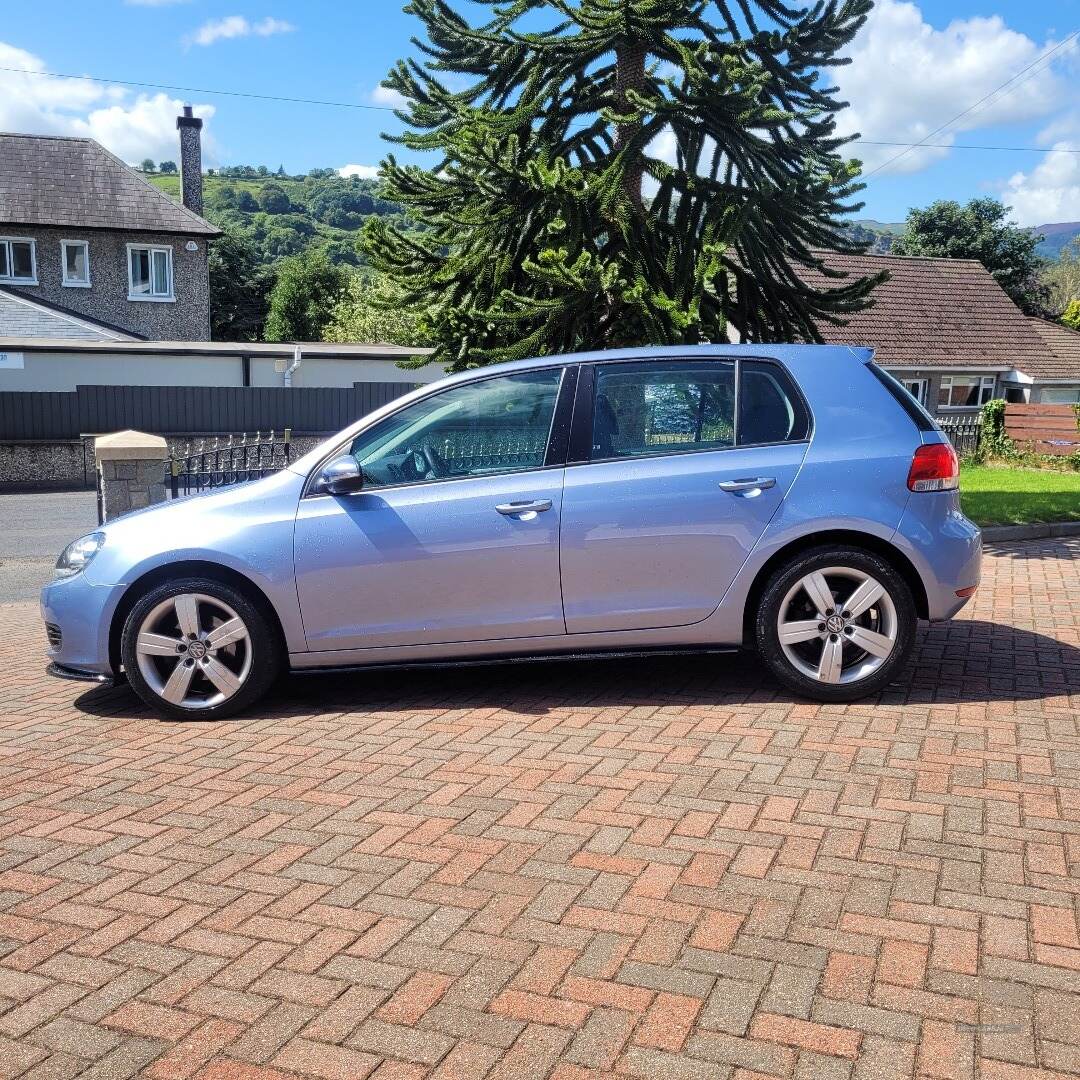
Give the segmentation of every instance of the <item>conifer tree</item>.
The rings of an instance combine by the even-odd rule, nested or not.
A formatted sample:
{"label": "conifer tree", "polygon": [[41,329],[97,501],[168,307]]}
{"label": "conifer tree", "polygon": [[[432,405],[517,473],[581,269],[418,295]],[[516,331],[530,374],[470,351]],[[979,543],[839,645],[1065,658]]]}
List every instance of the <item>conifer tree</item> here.
{"label": "conifer tree", "polygon": [[728,322],[748,341],[819,340],[817,322],[837,320],[865,306],[878,277],[839,281],[817,290],[800,281],[799,267],[822,268],[819,250],[862,251],[843,231],[841,216],[857,210],[858,163],[844,159],[834,123],[840,103],[826,76],[871,9],[872,0],[820,0],[809,7],[789,7],[780,0],[476,0],[491,10],[486,22],[475,27],[446,0],[411,0],[405,9],[421,21],[426,36],[413,39],[422,59],[399,61],[383,85],[404,95],[406,131],[390,138],[411,150],[433,153],[430,169],[384,161],[382,196],[405,206],[411,225],[379,217],[365,227],[365,246],[371,263],[403,288],[406,301],[424,309],[424,328],[437,344],[436,359],[458,369],[504,360],[592,347],[724,341]]}

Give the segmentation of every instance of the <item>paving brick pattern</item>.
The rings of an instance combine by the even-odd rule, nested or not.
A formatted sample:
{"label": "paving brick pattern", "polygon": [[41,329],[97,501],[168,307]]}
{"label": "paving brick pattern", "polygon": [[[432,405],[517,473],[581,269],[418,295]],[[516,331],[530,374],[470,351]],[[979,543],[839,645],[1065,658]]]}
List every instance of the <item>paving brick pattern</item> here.
{"label": "paving brick pattern", "polygon": [[157,722],[125,690],[92,692],[43,677],[37,614],[27,605],[0,607],[0,1080],[146,1077],[152,1080],[391,1080],[618,1076],[706,1080],[893,1078],[1028,1080],[1080,1074],[1080,569],[1080,541],[1056,540],[998,548],[986,556],[984,586],[962,620],[922,631],[918,660],[904,682],[875,701],[827,708],[793,699],[770,683],[753,660],[705,657],[289,680],[257,715],[219,724]]}

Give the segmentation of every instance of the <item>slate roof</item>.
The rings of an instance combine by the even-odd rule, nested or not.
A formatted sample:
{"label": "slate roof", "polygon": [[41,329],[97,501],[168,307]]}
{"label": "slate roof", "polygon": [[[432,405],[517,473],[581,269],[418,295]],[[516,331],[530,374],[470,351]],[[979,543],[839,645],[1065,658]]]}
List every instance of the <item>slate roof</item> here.
{"label": "slate roof", "polygon": [[1049,349],[1048,354],[1041,365],[1025,369],[1027,373],[1037,380],[1072,380],[1080,383],[1080,333],[1058,323],[1032,317],[1029,322],[1036,333]]}
{"label": "slate roof", "polygon": [[39,300],[0,286],[0,335],[4,338],[20,338],[33,339],[44,338],[94,342],[113,342],[139,340],[138,336],[97,320],[71,312],[57,305]]}
{"label": "slate roof", "polygon": [[92,139],[0,133],[0,223],[7,225],[45,225],[137,231],[150,231],[211,236],[219,234],[218,229],[157,189],[118,158]]}
{"label": "slate roof", "polygon": [[[882,366],[895,368],[1010,369],[1017,368],[1035,377],[1036,370],[1046,363],[1048,347],[1026,317],[979,262],[971,260],[880,255],[854,255],[820,252],[829,267],[857,277],[888,270],[891,278],[874,290],[872,307],[848,317],[846,326],[819,325],[825,343],[871,346],[876,350],[875,359]],[[838,284],[817,271],[800,271],[801,278],[816,287]]]}

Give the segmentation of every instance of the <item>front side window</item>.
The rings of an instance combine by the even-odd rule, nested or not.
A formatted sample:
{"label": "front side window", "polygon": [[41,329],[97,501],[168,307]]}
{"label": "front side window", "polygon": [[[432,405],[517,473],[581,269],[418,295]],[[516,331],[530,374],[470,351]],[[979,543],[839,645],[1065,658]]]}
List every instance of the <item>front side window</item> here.
{"label": "front side window", "polygon": [[601,366],[596,371],[591,460],[724,448],[734,445],[735,364],[727,361],[687,362],[613,364]]}
{"label": "front side window", "polygon": [[90,276],[88,243],[84,241],[73,241],[65,240],[61,242],[63,275],[63,285],[71,287],[88,287],[90,283]]}
{"label": "front side window", "polygon": [[173,300],[172,257],[172,248],[129,245],[128,249],[129,265],[129,299],[138,300]]}
{"label": "front side window", "polygon": [[355,438],[349,450],[360,466],[367,486],[378,487],[536,469],[543,467],[563,369],[555,368],[496,377],[449,388],[406,407]]}
{"label": "front side window", "polygon": [[34,243],[33,239],[7,238],[0,237],[0,281],[8,283],[25,284],[36,284],[36,263]]}
{"label": "front side window", "polygon": [[979,376],[942,376],[939,392],[938,407],[978,407],[992,399],[995,383],[995,376]]}

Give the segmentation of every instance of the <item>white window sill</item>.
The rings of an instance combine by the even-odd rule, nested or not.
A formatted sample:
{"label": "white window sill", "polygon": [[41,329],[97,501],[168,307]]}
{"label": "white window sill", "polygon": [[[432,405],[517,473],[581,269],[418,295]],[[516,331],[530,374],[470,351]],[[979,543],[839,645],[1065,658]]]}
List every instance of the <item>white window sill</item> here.
{"label": "white window sill", "polygon": [[65,281],[62,282],[62,286],[66,288],[91,288],[91,282],[87,281]]}
{"label": "white window sill", "polygon": [[0,277],[0,284],[20,286],[36,286],[39,284],[38,279],[34,278],[30,279],[6,277]]}
{"label": "white window sill", "polygon": [[170,303],[174,303],[176,300],[175,296],[159,296],[137,295],[128,294],[128,300],[134,302]]}

